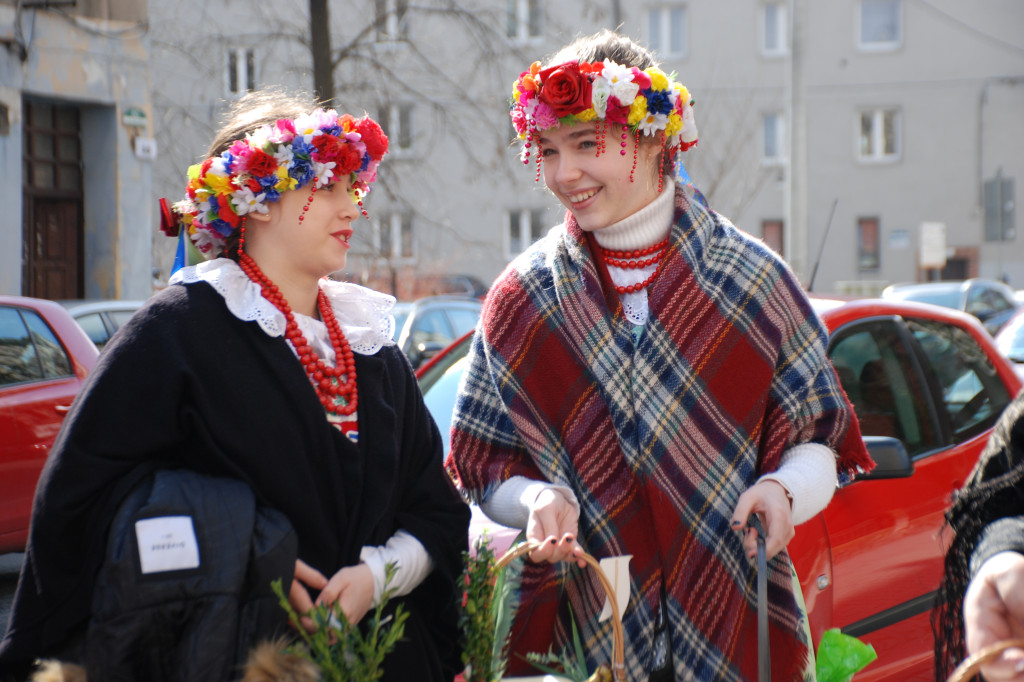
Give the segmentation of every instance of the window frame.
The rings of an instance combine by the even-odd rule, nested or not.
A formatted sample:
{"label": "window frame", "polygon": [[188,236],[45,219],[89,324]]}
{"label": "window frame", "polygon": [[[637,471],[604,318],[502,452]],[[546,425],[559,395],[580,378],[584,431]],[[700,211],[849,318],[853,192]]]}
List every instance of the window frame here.
{"label": "window frame", "polygon": [[[788,56],[790,52],[789,36],[790,32],[788,7],[787,3],[779,1],[767,1],[762,4],[759,13],[760,22],[759,47],[762,56],[771,58]],[[777,47],[771,48],[767,45],[769,33],[774,34],[774,38],[778,43]],[[774,8],[778,13],[774,22],[769,22],[769,8]]]}
{"label": "window frame", "polygon": [[[917,354],[925,376],[932,390],[933,411],[938,415],[942,410],[944,432],[950,445],[960,444],[975,437],[995,424],[1001,413],[1014,397],[1008,393],[989,355],[968,330],[951,323],[923,318],[909,318],[904,321],[905,330]],[[941,325],[955,330],[961,338],[961,344],[966,338],[980,351],[976,355],[982,358],[991,371],[986,381],[981,381],[985,390],[994,386],[1004,393],[1005,402],[1002,406],[991,410],[989,415],[983,420],[969,423],[967,427],[959,430],[954,422],[956,415],[949,412],[941,384],[935,370],[935,364],[911,328],[914,324],[931,325]],[[976,371],[974,376],[981,376]]]}
{"label": "window frame", "polygon": [[378,111],[378,122],[387,134],[390,143],[388,151],[391,158],[407,158],[415,155],[415,138],[413,121],[415,120],[415,105],[410,102],[399,102],[382,105]]}
{"label": "window frame", "polygon": [[[5,390],[12,387],[29,385],[52,381],[62,381],[76,378],[74,361],[63,340],[42,314],[32,308],[26,308],[16,305],[1,305],[0,310],[9,310],[20,322],[27,341],[25,348],[31,347],[34,363],[39,371],[38,376],[29,377],[20,381],[0,382],[0,388]],[[49,371],[48,365],[44,361],[44,353],[38,346],[36,335],[28,319],[29,314],[43,328],[47,330],[54,343],[54,350],[59,350],[64,363],[65,371],[59,373]]]}
{"label": "window frame", "polygon": [[[895,163],[902,160],[903,146],[903,136],[902,132],[903,116],[901,108],[894,106],[879,106],[877,107],[863,107],[858,110],[854,121],[855,129],[855,136],[854,140],[856,157],[860,163],[869,164],[878,164]],[[892,114],[894,118],[894,125],[895,151],[888,154],[884,152],[885,142],[885,119],[888,114]],[[863,127],[864,116],[870,114],[872,123],[871,130],[871,141],[872,149],[870,153],[864,154],[862,142],[864,138]]]}
{"label": "window frame", "polygon": [[[374,35],[377,43],[390,44],[405,42],[409,41],[409,21],[408,17],[409,7],[409,0],[374,0],[375,22]],[[381,5],[383,5],[384,22],[378,25]]]}
{"label": "window frame", "polygon": [[[761,224],[761,241],[776,253],[782,256],[785,245],[785,221],[781,218],[772,218],[770,219],[762,219]],[[777,249],[776,246],[774,236],[769,240],[768,230],[769,226],[774,232],[777,227],[778,239]]]}
{"label": "window frame", "polygon": [[[841,382],[860,420],[866,425],[871,423],[866,418],[869,401],[864,397],[861,376],[870,359],[879,359],[887,369],[885,375],[888,383],[894,376],[890,370],[894,361],[899,368],[902,385],[888,384],[893,392],[893,417],[902,437],[898,436],[913,460],[917,460],[949,447],[951,442],[947,424],[941,421],[935,403],[934,383],[923,369],[922,356],[903,318],[898,315],[879,315],[854,320],[841,326],[830,335],[828,356],[841,380],[841,367],[848,367],[852,373],[855,384],[851,386]],[[836,349],[853,336],[866,333],[871,339],[873,349],[878,351],[880,357],[863,359],[856,368],[848,362],[837,362]],[[920,435],[918,442],[907,441],[906,434],[911,431]],[[913,413],[914,423],[907,421],[908,409]],[[914,399],[900,399],[902,390]]]}
{"label": "window frame", "polygon": [[[857,220],[857,266],[858,272],[877,271],[881,266],[881,222],[879,216],[859,216]],[[870,250],[866,247],[865,226],[874,225],[874,249]],[[873,262],[869,259],[873,258]]]}
{"label": "window frame", "polygon": [[[227,48],[225,70],[225,90],[229,98],[239,98],[250,92],[255,91],[258,86],[258,80],[256,76],[256,69],[255,48],[251,47],[233,46]],[[233,80],[235,84],[234,89],[232,84]]]}
{"label": "window frame", "polygon": [[[545,10],[543,0],[506,0],[506,21],[505,34],[508,41],[513,44],[520,45],[536,44],[543,41],[546,29]],[[536,31],[531,18],[531,12],[534,8],[537,14]],[[515,33],[511,32],[514,21]]]}
{"label": "window frame", "polygon": [[[760,139],[761,162],[762,166],[784,166],[788,164],[788,142],[787,137],[788,127],[784,111],[768,111],[761,114]],[[778,152],[775,156],[767,156],[768,136],[767,126],[769,118],[773,118],[775,122],[773,135]]]}
{"label": "window frame", "polygon": [[[527,250],[546,234],[544,219],[545,210],[530,207],[508,209],[505,213],[505,227],[503,235],[503,246],[505,258],[511,260]],[[518,218],[518,238],[521,249],[513,252],[512,245],[513,239],[512,230],[513,215]]]}
{"label": "window frame", "polygon": [[[902,0],[858,0],[855,9],[856,26],[855,41],[857,49],[862,52],[890,52],[901,48],[904,30],[904,12]],[[864,13],[866,4],[880,4],[882,3],[891,3],[896,5],[897,15],[897,36],[894,40],[878,41],[864,41]]]}
{"label": "window frame", "polygon": [[[394,263],[407,264],[414,263],[417,259],[417,244],[414,215],[409,211],[396,211],[383,214],[373,221],[373,245],[375,257]],[[390,248],[385,252],[384,230],[382,228],[385,223],[389,226],[387,243]],[[408,232],[410,248],[408,253],[404,253],[405,237]]]}
{"label": "window frame", "polygon": [[[648,8],[646,25],[648,41],[651,51],[656,53],[660,59],[682,60],[688,58],[690,24],[689,7],[687,3],[657,5]],[[682,50],[674,50],[671,45],[672,31],[671,12],[677,10],[682,12],[683,23],[681,36]],[[658,36],[654,36],[653,20],[656,15],[658,19]]]}

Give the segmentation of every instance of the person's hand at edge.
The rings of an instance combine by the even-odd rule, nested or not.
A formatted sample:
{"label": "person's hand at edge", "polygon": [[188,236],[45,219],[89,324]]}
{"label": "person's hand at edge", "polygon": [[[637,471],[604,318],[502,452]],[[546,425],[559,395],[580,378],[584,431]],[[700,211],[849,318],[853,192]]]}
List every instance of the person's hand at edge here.
{"label": "person's hand at edge", "polygon": [[[968,586],[963,603],[965,637],[968,654],[974,654],[986,647],[1003,640],[1024,637],[1024,555],[1008,551],[998,553],[986,560]],[[981,667],[981,673],[988,682],[1024,681],[1024,650],[1014,648],[1006,650],[998,659]]]}

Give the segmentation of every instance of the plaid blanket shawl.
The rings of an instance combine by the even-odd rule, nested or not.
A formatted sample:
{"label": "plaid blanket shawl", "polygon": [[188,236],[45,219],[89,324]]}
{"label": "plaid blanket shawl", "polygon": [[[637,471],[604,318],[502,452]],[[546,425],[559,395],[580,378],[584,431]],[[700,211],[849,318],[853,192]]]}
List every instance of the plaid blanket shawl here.
{"label": "plaid blanket shawl", "polygon": [[[447,468],[467,498],[480,502],[498,484],[516,474],[572,487],[580,501],[579,541],[595,557],[630,555],[631,595],[624,614],[627,678],[643,681],[651,668],[659,601],[663,601],[677,680],[749,680],[757,678],[756,571],[728,523],[740,495],[763,473],[776,469],[785,449],[802,442],[824,443],[839,453],[840,468],[871,467],[853,413],[826,354],[827,335],[792,273],[768,248],[741,233],[722,217],[690,203],[678,189],[671,240],[661,273],[648,291],[651,316],[636,347],[605,267],[591,256],[593,245],[571,217],[511,264],[489,292],[456,406]],[[605,593],[589,570],[526,563],[511,639],[510,670],[520,673],[531,669],[516,654],[557,650],[571,641],[570,604],[587,652],[589,671],[612,658],[611,623],[597,623]],[[800,679],[810,648],[794,595],[790,559],[784,551],[770,561],[770,609],[773,680]]]}

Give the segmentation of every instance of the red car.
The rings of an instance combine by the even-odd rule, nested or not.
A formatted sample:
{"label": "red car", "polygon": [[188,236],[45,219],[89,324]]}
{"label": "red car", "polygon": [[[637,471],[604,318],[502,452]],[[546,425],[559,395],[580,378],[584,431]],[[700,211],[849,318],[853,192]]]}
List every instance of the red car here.
{"label": "red car", "polygon": [[0,553],[23,550],[26,543],[33,497],[39,476],[53,442],[70,407],[86,376],[96,363],[98,352],[96,347],[67,311],[59,304],[51,301],[17,296],[0,296]]}
{"label": "red car", "polygon": [[[829,356],[860,419],[862,433],[878,467],[870,474],[840,487],[824,512],[799,527],[789,549],[801,581],[815,645],[825,630],[836,627],[873,645],[879,658],[856,676],[857,682],[933,680],[933,642],[929,618],[943,570],[944,543],[940,537],[945,510],[978,458],[1000,413],[1023,386],[1009,361],[999,353],[977,319],[965,313],[925,304],[879,299],[848,301],[811,300],[830,332]],[[448,432],[457,388],[472,338],[467,334],[418,371],[427,404],[443,433]]]}

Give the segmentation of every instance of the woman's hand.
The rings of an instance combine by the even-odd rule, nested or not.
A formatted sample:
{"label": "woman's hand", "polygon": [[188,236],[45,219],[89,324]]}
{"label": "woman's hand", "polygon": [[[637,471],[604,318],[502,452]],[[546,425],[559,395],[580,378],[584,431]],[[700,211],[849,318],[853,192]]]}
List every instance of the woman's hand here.
{"label": "woman's hand", "polygon": [[558,491],[546,487],[537,497],[531,506],[526,529],[526,540],[541,543],[540,547],[530,553],[530,559],[537,563],[545,562],[554,563],[565,560],[575,560],[580,567],[587,565],[582,558],[583,549],[576,541],[578,530],[578,515],[575,507]]}
{"label": "woman's hand", "polygon": [[356,625],[373,606],[374,586],[373,575],[368,565],[361,563],[356,565],[343,568],[334,575],[321,592],[316,601],[317,605],[322,604],[335,605],[344,615],[349,624]]}
{"label": "woman's hand", "polygon": [[[965,636],[968,653],[973,654],[988,646],[1007,639],[1024,637],[1024,556],[1015,552],[1001,552],[986,560],[977,574],[970,582],[963,601]],[[1024,681],[1024,651],[1015,648],[1008,650],[993,662],[981,667],[981,673],[988,682]]]}
{"label": "woman's hand", "polygon": [[312,619],[307,615],[312,610],[314,605],[307,588],[311,588],[317,591],[323,590],[328,584],[327,577],[297,558],[294,576],[289,593],[289,602],[292,607],[300,616],[300,623],[306,631],[311,633],[317,629]]}
{"label": "woman's hand", "polygon": [[[776,481],[769,479],[755,484],[740,496],[731,522],[733,530],[742,531],[751,512],[758,514],[766,534],[766,553],[769,560],[786,547],[795,534],[791,503],[784,487]],[[748,558],[755,559],[757,552],[757,530],[748,527],[744,533],[743,544]]]}

